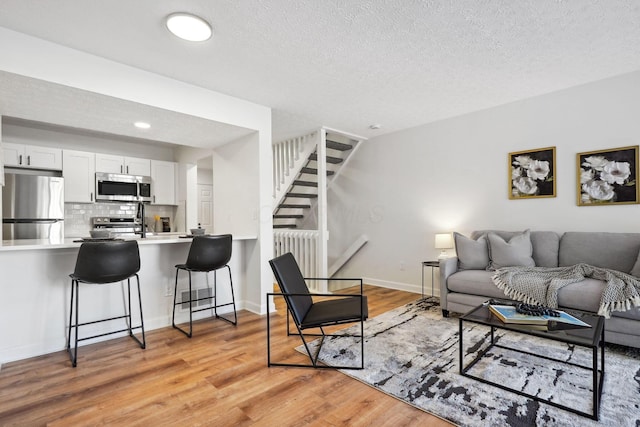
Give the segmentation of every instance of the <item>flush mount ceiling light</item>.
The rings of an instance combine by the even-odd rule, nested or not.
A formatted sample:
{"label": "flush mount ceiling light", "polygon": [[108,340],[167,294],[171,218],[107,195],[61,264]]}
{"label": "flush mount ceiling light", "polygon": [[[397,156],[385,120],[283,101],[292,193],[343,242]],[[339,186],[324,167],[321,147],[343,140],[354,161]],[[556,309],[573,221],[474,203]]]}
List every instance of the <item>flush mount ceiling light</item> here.
{"label": "flush mount ceiling light", "polygon": [[189,41],[204,41],[209,39],[212,34],[211,25],[203,19],[194,15],[186,13],[175,13],[168,16],[166,20],[166,25],[170,32],[182,39]]}
{"label": "flush mount ceiling light", "polygon": [[144,122],[136,122],[135,121],[134,126],[140,129],[148,129],[152,126],[148,123]]}

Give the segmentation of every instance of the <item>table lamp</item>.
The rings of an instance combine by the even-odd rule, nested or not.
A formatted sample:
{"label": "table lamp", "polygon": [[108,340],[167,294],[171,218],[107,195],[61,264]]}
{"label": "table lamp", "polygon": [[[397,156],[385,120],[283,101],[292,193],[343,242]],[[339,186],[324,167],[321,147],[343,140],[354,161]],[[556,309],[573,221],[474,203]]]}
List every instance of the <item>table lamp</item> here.
{"label": "table lamp", "polygon": [[435,249],[441,249],[441,252],[437,259],[447,258],[448,254],[447,253],[447,249],[453,248],[453,239],[451,233],[439,233],[435,235]]}

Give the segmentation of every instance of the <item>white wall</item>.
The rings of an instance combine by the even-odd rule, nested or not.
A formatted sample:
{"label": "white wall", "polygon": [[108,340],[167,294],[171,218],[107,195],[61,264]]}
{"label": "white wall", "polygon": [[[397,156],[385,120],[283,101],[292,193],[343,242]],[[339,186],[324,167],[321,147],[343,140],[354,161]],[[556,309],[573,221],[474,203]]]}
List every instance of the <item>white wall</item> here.
{"label": "white wall", "polygon": [[[258,135],[254,134],[214,149],[212,155],[213,187],[213,233],[230,233],[236,235],[259,235],[261,228],[268,227],[267,223],[261,223],[259,214],[261,204],[259,195],[261,190],[259,182],[256,178],[260,169],[259,158],[260,153]],[[261,249],[252,242],[247,242],[247,258],[254,261],[254,266],[248,273],[247,284],[255,283],[258,276],[265,273],[270,278],[271,272],[264,270],[265,265],[259,263],[258,256],[261,250],[267,251],[271,248]],[[257,312],[263,313],[266,307],[264,294],[269,291],[261,287],[248,285],[247,290],[247,301],[252,301],[255,305],[246,307]],[[228,205],[234,205],[234,210],[228,209]]]}
{"label": "white wall", "polygon": [[[640,205],[577,207],[576,202],[576,153],[640,144],[640,72],[636,72],[375,138],[365,142],[355,157],[332,187],[329,195],[330,217],[330,252],[336,254],[348,247],[360,234],[367,233],[370,242],[338,273],[342,276],[365,276],[372,283],[419,291],[421,261],[436,259],[438,252],[433,246],[435,233],[454,230],[465,233],[484,228],[519,230],[529,228],[538,230],[640,232]],[[508,152],[556,146],[557,180],[557,197],[545,199],[509,200]]]}

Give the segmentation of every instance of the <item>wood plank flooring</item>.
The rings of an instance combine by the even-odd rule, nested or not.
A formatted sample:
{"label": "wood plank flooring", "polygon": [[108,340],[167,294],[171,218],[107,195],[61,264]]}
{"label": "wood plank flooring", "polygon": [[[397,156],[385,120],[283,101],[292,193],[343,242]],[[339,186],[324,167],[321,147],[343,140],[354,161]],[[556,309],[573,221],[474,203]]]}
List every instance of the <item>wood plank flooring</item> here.
{"label": "wood plank flooring", "polygon": [[[450,424],[333,370],[266,367],[266,317],[241,310],[237,328],[220,320],[207,319],[194,323],[194,337],[190,339],[171,327],[147,332],[147,350],[142,350],[129,338],[120,338],[79,348],[78,367],[73,369],[65,351],[3,365],[0,371],[0,426],[78,426],[99,425],[122,426],[307,426],[446,426]],[[369,286],[365,286],[372,317],[416,299],[416,294]],[[272,316],[272,342],[277,351],[272,355],[303,363],[304,358],[292,349],[300,343],[299,337],[287,337],[284,332],[285,316],[282,309]],[[283,303],[280,298],[276,303],[280,309]]]}

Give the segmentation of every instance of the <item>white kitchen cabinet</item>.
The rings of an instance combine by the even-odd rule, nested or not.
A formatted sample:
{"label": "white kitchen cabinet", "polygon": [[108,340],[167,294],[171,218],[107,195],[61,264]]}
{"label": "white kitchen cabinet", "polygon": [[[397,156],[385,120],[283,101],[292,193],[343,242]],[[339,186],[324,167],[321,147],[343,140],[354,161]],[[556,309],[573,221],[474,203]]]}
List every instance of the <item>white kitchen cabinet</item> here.
{"label": "white kitchen cabinet", "polygon": [[128,157],[124,157],[124,161],[126,173],[133,175],[151,176],[151,161],[148,159]]}
{"label": "white kitchen cabinet", "polygon": [[80,203],[92,203],[95,199],[95,162],[96,154],[92,152],[88,152],[69,150],[63,150],[63,175],[65,187],[64,188],[65,202]]}
{"label": "white kitchen cabinet", "polygon": [[54,148],[28,145],[4,142],[2,146],[5,162],[5,166],[38,169],[62,170],[62,150]]}
{"label": "white kitchen cabinet", "polygon": [[115,173],[149,176],[151,173],[151,169],[150,160],[141,158],[119,156],[107,154],[97,153],[96,156],[96,172]]}
{"label": "white kitchen cabinet", "polygon": [[152,204],[167,205],[176,205],[176,179],[175,177],[177,168],[174,162],[151,160],[152,195]]}

